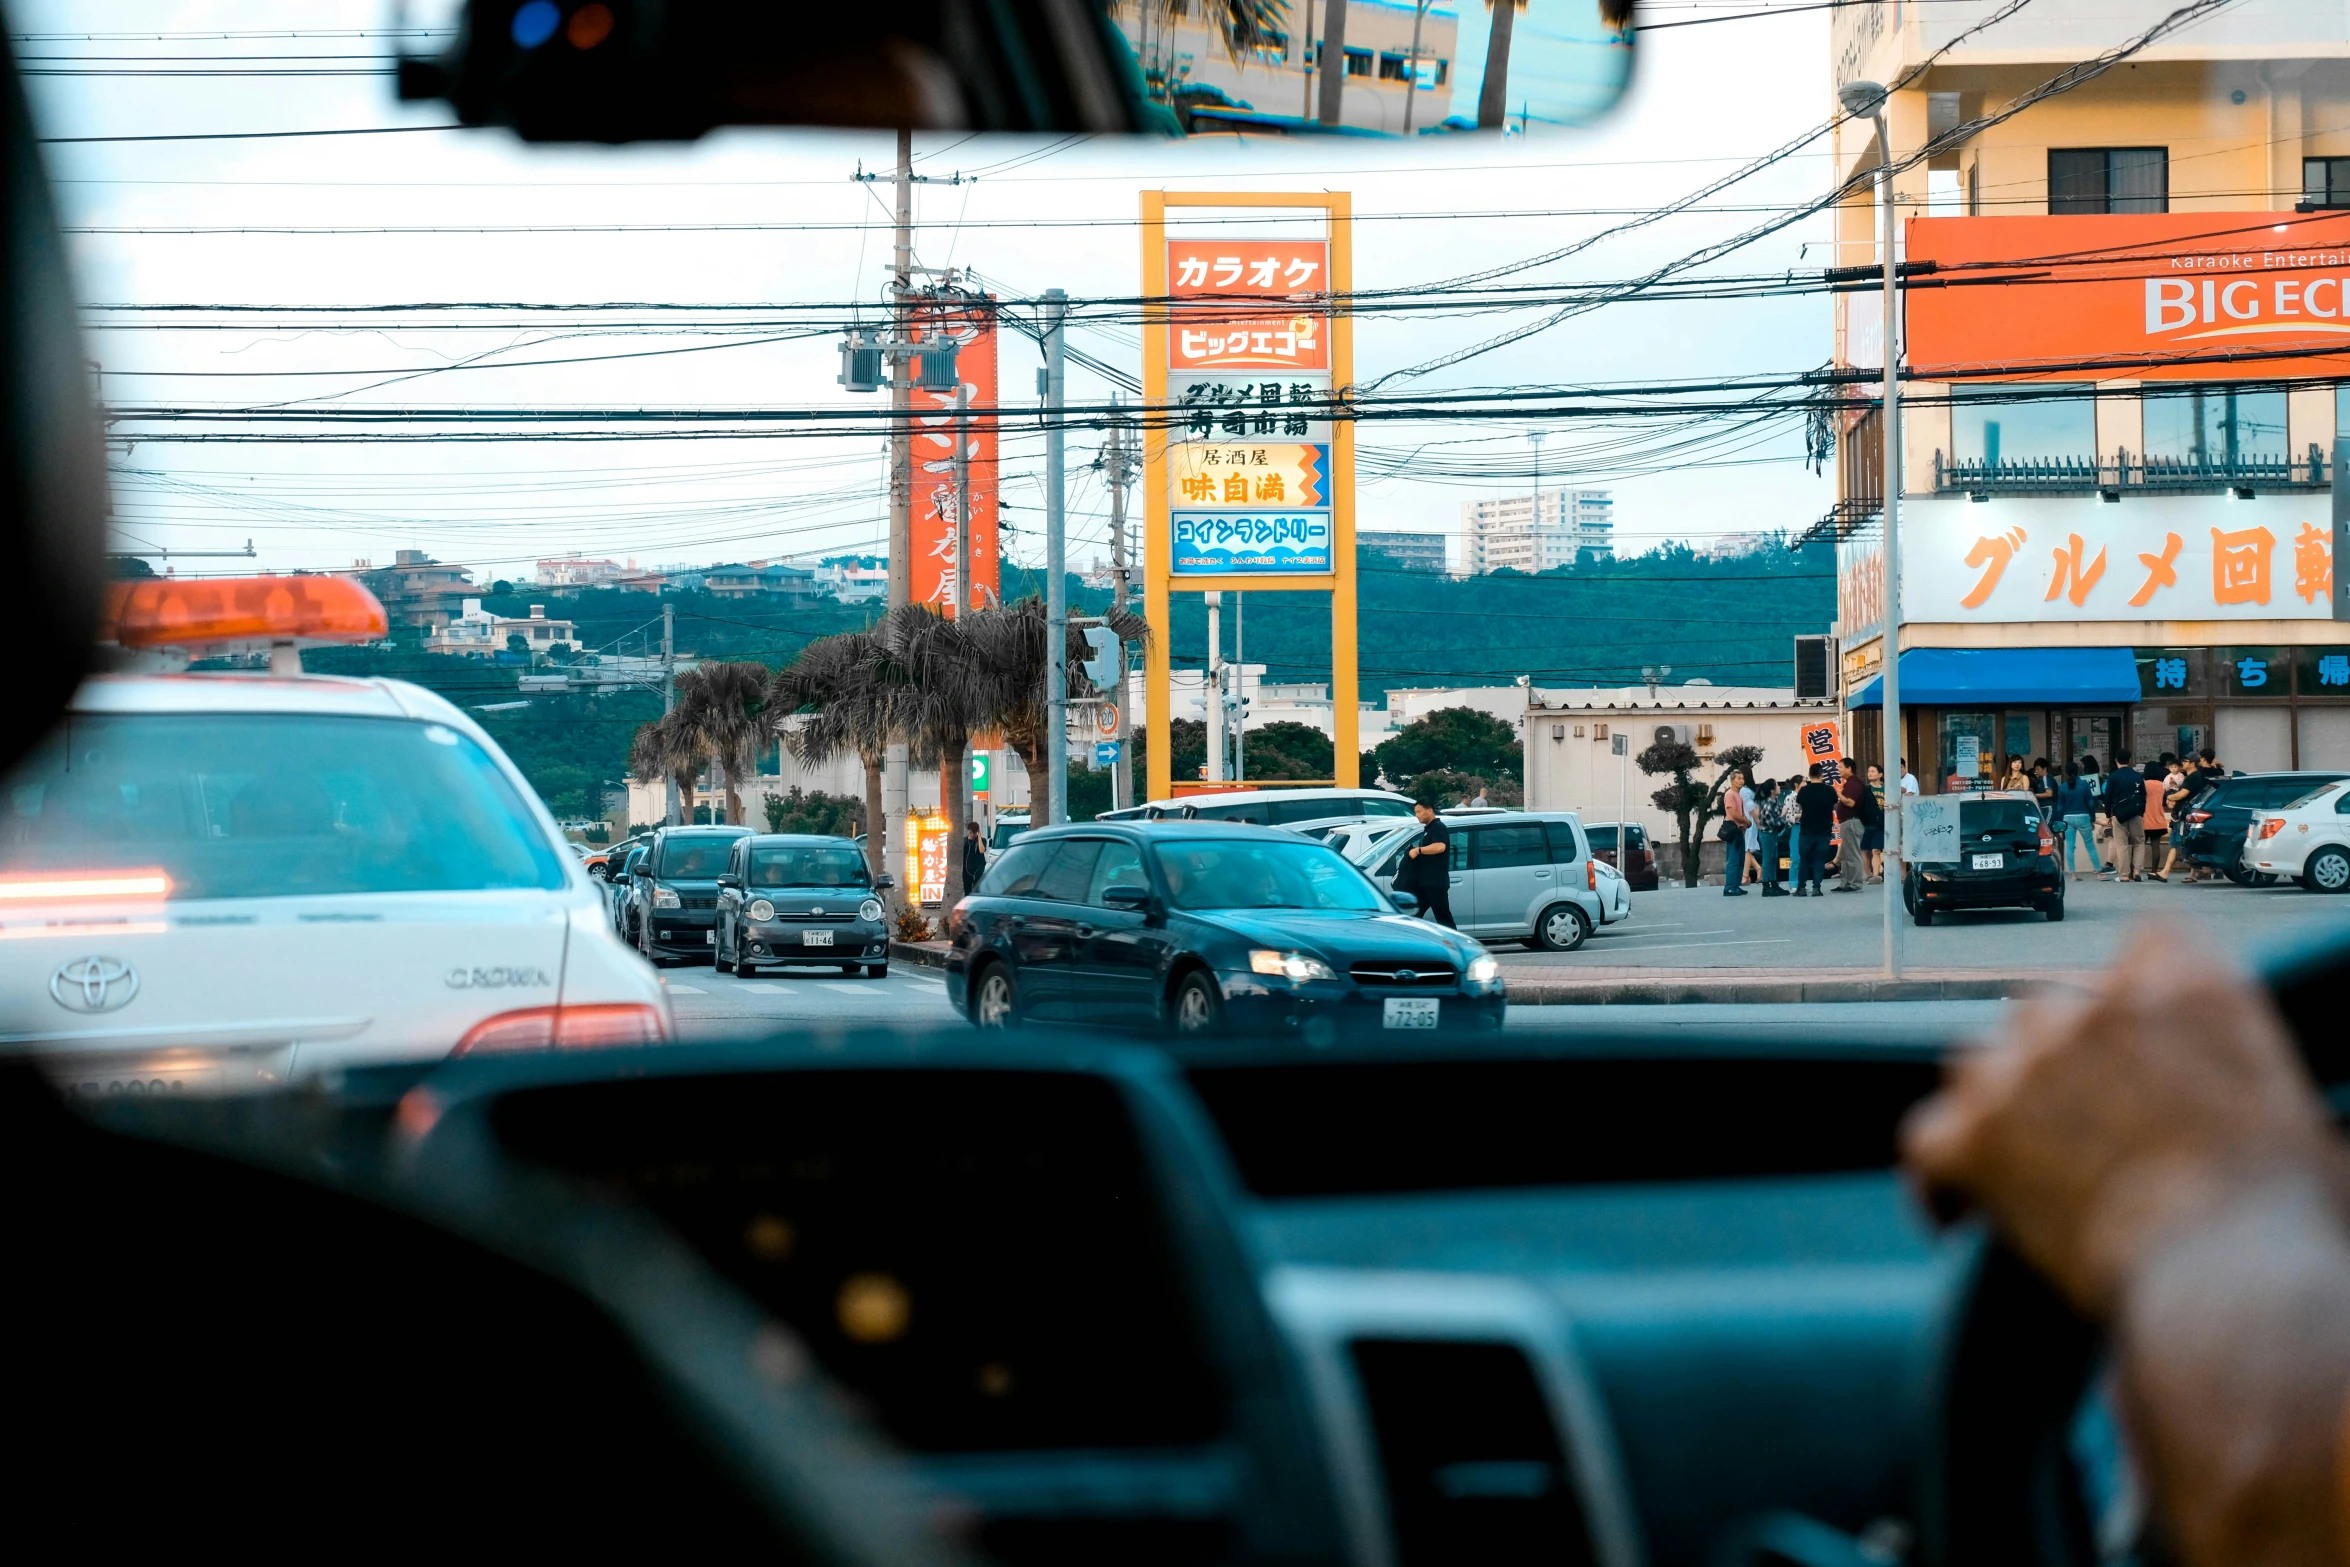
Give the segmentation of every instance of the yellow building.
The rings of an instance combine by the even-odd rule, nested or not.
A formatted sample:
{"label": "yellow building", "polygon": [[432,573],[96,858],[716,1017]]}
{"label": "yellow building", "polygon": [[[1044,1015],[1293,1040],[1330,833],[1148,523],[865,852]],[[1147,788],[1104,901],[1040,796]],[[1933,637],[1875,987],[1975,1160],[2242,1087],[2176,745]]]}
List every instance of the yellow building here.
{"label": "yellow building", "polygon": [[[2333,571],[2345,533],[2334,466],[2340,418],[2332,375],[2350,378],[2350,360],[2318,358],[2316,348],[2350,341],[2350,212],[2350,104],[2350,18],[2305,0],[2248,0],[2155,42],[2092,80],[1969,133],[2067,69],[2146,32],[2177,0],[2033,5],[1983,30],[1994,0],[1887,1],[1833,13],[1833,81],[1899,84],[1885,111],[1896,162],[1941,138],[1930,158],[1895,177],[1906,260],[1935,269],[1905,287],[1905,382],[1901,518],[1903,748],[1927,791],[1994,768],[2001,757],[2151,756],[2212,746],[2233,770],[2350,765],[2350,598]],[[1881,430],[1873,385],[1855,384],[1839,427],[1837,532],[1842,683],[1857,755],[1878,753],[1883,606]],[[1834,359],[1856,369],[1882,368],[1881,294],[1839,295]],[[1880,219],[1866,181],[1837,214],[1840,266],[1880,266]],[[1838,176],[1866,175],[1882,158],[1871,120],[1842,124],[1833,146]]]}

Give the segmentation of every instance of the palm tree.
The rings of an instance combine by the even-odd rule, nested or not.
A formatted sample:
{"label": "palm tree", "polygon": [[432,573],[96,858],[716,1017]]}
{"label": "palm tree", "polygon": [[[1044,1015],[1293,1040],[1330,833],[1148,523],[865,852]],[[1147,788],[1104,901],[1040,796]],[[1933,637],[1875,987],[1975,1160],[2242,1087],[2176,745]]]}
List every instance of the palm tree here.
{"label": "palm tree", "polygon": [[863,764],[868,869],[877,878],[884,873],[885,819],[882,808],[882,768],[887,748],[899,730],[895,690],[876,675],[886,656],[876,633],[860,630],[818,639],[807,645],[794,662],[771,678],[769,697],[771,710],[779,715],[805,714],[805,723],[780,729],[784,742],[801,762],[819,766],[853,753]]}
{"label": "palm tree", "polygon": [[673,713],[641,725],[632,740],[630,763],[631,775],[644,783],[673,782],[684,805],[686,819],[690,822],[695,780],[701,765],[701,754],[686,741],[678,724],[671,722]]}
{"label": "palm tree", "polygon": [[909,605],[890,611],[876,630],[887,660],[879,672],[883,679],[897,683],[898,711],[916,765],[940,767],[953,844],[960,845],[969,813],[966,763],[972,734],[994,722],[998,683],[985,663],[984,643],[971,634],[970,626],[999,611],[979,610],[951,619],[924,605]]}
{"label": "palm tree", "polygon": [[[989,687],[984,705],[1009,746],[1020,755],[1031,779],[1031,825],[1049,825],[1050,795],[1044,788],[1050,745],[1064,743],[1063,737],[1048,734],[1045,686],[1048,629],[1044,602],[1033,597],[969,616],[966,631],[976,668]],[[1092,652],[1079,627],[1070,626],[1062,653],[1072,693],[1090,690],[1078,665]],[[1124,639],[1148,641],[1148,622],[1123,610],[1110,611],[1109,623]]]}
{"label": "palm tree", "polygon": [[1477,124],[1480,129],[1500,129],[1506,125],[1509,69],[1512,37],[1516,12],[1524,7],[1526,0],[1486,0],[1493,14],[1479,99]]}
{"label": "palm tree", "polygon": [[757,758],[776,730],[770,710],[770,670],[755,662],[702,663],[677,678],[677,707],[661,721],[675,726],[681,743],[722,771],[728,822],[741,823],[744,819],[740,792],[742,780],[756,774]]}

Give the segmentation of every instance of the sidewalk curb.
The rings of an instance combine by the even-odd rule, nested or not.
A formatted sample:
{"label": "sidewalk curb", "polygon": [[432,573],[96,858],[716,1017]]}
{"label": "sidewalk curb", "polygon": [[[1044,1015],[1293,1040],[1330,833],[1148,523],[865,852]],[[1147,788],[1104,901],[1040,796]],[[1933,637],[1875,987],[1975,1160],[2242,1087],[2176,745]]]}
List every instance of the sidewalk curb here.
{"label": "sidewalk curb", "polygon": [[1506,996],[1512,1005],[1560,1006],[1978,1001],[2019,999],[2055,991],[2075,994],[2079,987],[2058,976],[1987,976],[1980,978],[1920,980],[1774,978],[1710,981],[1701,979],[1603,980],[1576,982],[1507,980]]}
{"label": "sidewalk curb", "polygon": [[889,945],[891,960],[929,968],[944,970],[949,946],[944,942],[910,943],[893,938]]}

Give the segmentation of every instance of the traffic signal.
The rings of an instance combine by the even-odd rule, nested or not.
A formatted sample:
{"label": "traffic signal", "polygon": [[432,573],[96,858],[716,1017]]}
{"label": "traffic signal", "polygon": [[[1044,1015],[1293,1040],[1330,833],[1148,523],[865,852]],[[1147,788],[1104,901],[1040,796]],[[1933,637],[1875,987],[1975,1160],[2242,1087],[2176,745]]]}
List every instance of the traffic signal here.
{"label": "traffic signal", "polygon": [[1095,651],[1095,657],[1082,661],[1080,668],[1096,689],[1106,694],[1116,692],[1121,678],[1122,642],[1118,634],[1109,627],[1096,625],[1083,628],[1085,638]]}

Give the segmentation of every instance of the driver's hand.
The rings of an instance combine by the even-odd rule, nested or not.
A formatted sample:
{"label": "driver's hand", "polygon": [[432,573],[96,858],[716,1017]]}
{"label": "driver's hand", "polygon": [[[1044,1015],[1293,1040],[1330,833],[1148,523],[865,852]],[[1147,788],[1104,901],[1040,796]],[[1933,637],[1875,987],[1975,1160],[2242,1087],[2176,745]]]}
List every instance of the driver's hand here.
{"label": "driver's hand", "polygon": [[2081,1308],[2103,1320],[2112,1314],[2122,1288],[2167,1238],[2279,1178],[2334,1182],[2342,1154],[2267,995],[2175,927],[2148,924],[2136,931],[2128,954],[2089,1001],[2040,1001],[2020,1008],[2007,1038],[1955,1061],[1942,1091],[1913,1111],[1902,1131],[1905,1161],[1930,1199],[1971,1201],[1984,1208],[2011,1242]]}

